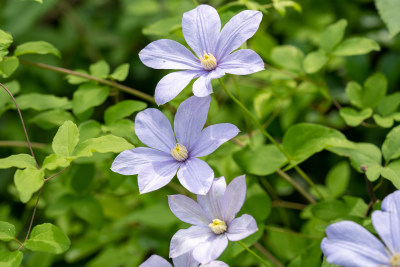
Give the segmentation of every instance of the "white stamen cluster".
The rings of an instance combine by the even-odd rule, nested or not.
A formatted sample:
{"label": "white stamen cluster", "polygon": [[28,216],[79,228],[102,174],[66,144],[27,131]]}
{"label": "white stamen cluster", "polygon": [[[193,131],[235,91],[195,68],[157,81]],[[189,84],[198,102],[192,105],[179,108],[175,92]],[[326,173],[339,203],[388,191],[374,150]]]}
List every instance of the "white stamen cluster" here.
{"label": "white stamen cluster", "polygon": [[214,233],[217,234],[221,234],[227,231],[227,227],[225,222],[221,220],[217,219],[214,219],[209,225],[209,226]]}
{"label": "white stamen cluster", "polygon": [[390,267],[400,267],[400,254],[395,254],[392,258],[389,264],[390,264]]}
{"label": "white stamen cluster", "polygon": [[210,70],[208,71],[215,69],[217,65],[217,61],[215,57],[210,53],[208,53],[204,52],[204,56],[201,58],[200,59],[202,67],[206,70]]}
{"label": "white stamen cluster", "polygon": [[181,145],[182,144],[177,143],[175,147],[171,149],[171,155],[178,161],[183,161],[187,159],[188,157],[188,152],[185,146]]}

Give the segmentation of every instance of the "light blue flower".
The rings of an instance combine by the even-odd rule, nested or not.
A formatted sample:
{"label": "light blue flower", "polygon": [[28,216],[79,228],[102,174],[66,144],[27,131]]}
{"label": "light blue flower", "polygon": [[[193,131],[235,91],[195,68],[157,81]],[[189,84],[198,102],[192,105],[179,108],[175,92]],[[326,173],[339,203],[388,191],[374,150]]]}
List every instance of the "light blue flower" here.
{"label": "light blue flower", "polygon": [[[187,253],[175,258],[173,258],[173,262],[175,267],[225,267],[229,267],[226,263],[219,261],[213,261],[209,263],[205,264],[200,264],[198,261],[194,260],[190,253]],[[139,267],[173,267],[168,261],[161,257],[157,255],[152,255],[152,256],[140,265]]]}
{"label": "light blue flower", "polygon": [[344,221],[332,224],[326,230],[327,238],[322,239],[321,248],[328,262],[347,267],[379,267],[383,266],[392,267],[400,267],[400,191],[396,191],[385,198],[382,202],[381,207],[382,211],[374,211],[372,215],[372,222],[375,229],[383,243],[377,238],[360,225],[351,221]]}
{"label": "light blue flower", "polygon": [[233,17],[224,27],[221,32],[221,22],[218,13],[213,7],[206,5],[201,5],[190,11],[183,14],[182,29],[185,40],[195,54],[179,43],[171,40],[163,39],[155,41],[146,46],[139,54],[140,59],[146,66],[157,69],[170,69],[183,70],[166,75],[160,80],[155,91],[156,104],[161,105],[168,102],[177,96],[189,83],[193,79],[198,78],[193,85],[193,94],[201,98],[212,93],[211,80],[222,77],[226,73],[241,75],[245,75],[264,70],[264,63],[258,54],[248,48],[232,52],[237,49],[248,39],[254,35],[258,28],[262,18],[262,12],[249,10],[243,11]]}
{"label": "light blue flower", "polygon": [[239,129],[231,123],[222,123],[209,126],[202,130],[205,124],[211,100],[210,96],[201,98],[193,96],[181,103],[175,116],[174,123],[174,132],[169,121],[162,112],[154,108],[150,108],[138,113],[135,119],[135,133],[142,142],[150,148],[140,147],[124,151],[117,156],[112,165],[111,169],[115,172],[125,175],[131,175],[138,174],[138,182],[140,194],[156,190],[168,184],[176,173],[181,184],[191,192],[197,194],[206,194],[210,188],[214,177],[214,172],[206,162],[197,158],[208,155],[215,151],[220,145],[234,137],[239,133]]}
{"label": "light blue flower", "polygon": [[192,251],[192,255],[195,260],[204,264],[212,261],[218,258],[228,245],[228,240],[237,241],[245,238],[257,231],[257,225],[255,219],[246,213],[236,219],[236,215],[240,210],[246,198],[246,184],[244,175],[236,178],[227,186],[224,177],[215,179],[209,192],[205,195],[197,195],[197,202],[188,197],[181,195],[173,195],[168,198],[171,211],[181,220],[193,225],[187,229],[179,230],[172,238],[170,246],[170,257],[175,258]]}

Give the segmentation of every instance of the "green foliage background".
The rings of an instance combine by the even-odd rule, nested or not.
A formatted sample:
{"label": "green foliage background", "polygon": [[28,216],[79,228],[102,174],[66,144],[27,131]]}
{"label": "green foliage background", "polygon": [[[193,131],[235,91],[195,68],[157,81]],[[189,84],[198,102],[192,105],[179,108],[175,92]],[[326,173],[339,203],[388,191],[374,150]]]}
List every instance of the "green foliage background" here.
{"label": "green foliage background", "polygon": [[[148,68],[139,61],[138,52],[151,41],[163,38],[184,42],[180,24],[183,13],[194,8],[196,1],[182,0],[157,1],[153,0],[48,0],[38,1],[6,0],[0,3],[0,82],[5,84],[15,96],[21,108],[40,168],[29,155],[19,117],[11,98],[0,90],[0,242],[0,266],[126,266],[137,266],[154,253],[168,258],[169,241],[176,230],[189,227],[177,219],[168,208],[167,195],[186,192],[175,179],[170,185],[155,192],[139,195],[135,176],[124,176],[111,172],[110,166],[117,153],[141,145],[134,133],[134,116],[139,111],[155,105],[151,98],[139,95],[134,89],[152,96],[157,82],[168,72]],[[264,14],[260,29],[245,45],[260,54],[266,63],[266,70],[249,76],[223,77],[228,89],[239,97],[286,152],[286,156],[268,141],[227,95],[217,83],[213,83],[214,92],[207,124],[227,122],[237,125],[242,132],[235,141],[227,143],[205,159],[213,168],[217,177],[225,176],[228,181],[243,173],[247,175],[248,193],[245,205],[241,212],[254,215],[260,230],[244,242],[274,266],[321,266],[323,258],[319,246],[327,224],[344,219],[354,220],[373,230],[369,216],[372,209],[380,208],[365,186],[371,186],[379,200],[400,187],[400,168],[399,107],[400,39],[396,34],[400,30],[399,5],[389,0],[303,0],[296,3],[291,1],[205,1],[217,9],[224,23],[243,9],[260,9]],[[232,266],[258,266],[260,262],[238,245],[231,243],[220,259]],[[37,226],[21,251],[14,237],[24,242],[39,189],[44,186],[33,225]],[[174,109],[192,93],[190,84],[170,105],[159,107],[169,118],[173,118]],[[89,79],[73,75],[68,69],[90,75]],[[313,186],[303,178],[302,171],[317,185]],[[50,180],[44,180],[68,167],[66,170]],[[362,165],[368,167],[364,175],[361,169]],[[58,71],[53,66],[67,69]]]}

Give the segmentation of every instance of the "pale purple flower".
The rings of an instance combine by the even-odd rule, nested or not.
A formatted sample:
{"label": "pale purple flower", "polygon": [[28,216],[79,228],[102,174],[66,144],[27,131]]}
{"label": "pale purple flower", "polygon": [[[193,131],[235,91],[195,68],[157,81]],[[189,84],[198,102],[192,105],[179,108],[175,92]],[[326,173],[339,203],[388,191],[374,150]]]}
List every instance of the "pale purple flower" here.
{"label": "pale purple flower", "polygon": [[169,205],[172,212],[181,220],[193,225],[187,229],[179,230],[172,238],[170,246],[170,258],[178,257],[185,253],[192,251],[192,255],[194,259],[201,263],[205,263],[210,262],[218,258],[228,245],[228,240],[233,241],[237,241],[243,239],[257,231],[257,225],[255,220],[252,216],[245,214],[235,219],[244,202],[246,197],[246,184],[244,176],[239,176],[232,181],[227,188],[224,177],[214,179],[213,183],[209,192],[205,195],[197,195],[197,202],[188,197],[181,195],[175,195],[169,196]]}
{"label": "pale purple flower", "polygon": [[[175,267],[225,267],[229,267],[226,263],[219,261],[213,261],[209,263],[205,264],[201,264],[197,261],[191,256],[191,253],[186,253],[178,257],[172,259]],[[152,255],[152,256],[140,265],[139,267],[173,267],[168,261],[161,257],[157,255]]]}
{"label": "pale purple flower", "polygon": [[139,54],[140,59],[146,66],[157,69],[169,69],[182,70],[167,75],[160,80],[155,91],[156,104],[161,105],[168,102],[177,96],[189,83],[193,79],[198,78],[193,85],[193,93],[200,98],[212,94],[211,80],[222,77],[226,73],[240,75],[245,75],[264,70],[264,63],[260,56],[250,49],[243,49],[233,52],[237,49],[247,40],[254,35],[258,28],[262,18],[262,13],[258,11],[248,10],[243,11],[233,17],[224,27],[221,32],[221,23],[217,10],[208,5],[200,5],[194,9],[183,14],[182,23],[182,29],[185,40],[195,54],[181,44],[171,40],[163,39],[155,41],[146,46]]}
{"label": "pale purple flower", "polygon": [[211,100],[210,96],[201,98],[193,96],[181,103],[175,116],[174,123],[175,135],[167,118],[160,110],[150,108],[138,113],[135,120],[135,132],[137,137],[150,148],[140,147],[124,151],[117,156],[112,165],[111,169],[115,172],[125,175],[131,175],[138,174],[138,182],[140,194],[156,190],[168,184],[176,173],[181,184],[191,192],[198,194],[207,194],[214,178],[214,172],[206,162],[197,158],[211,154],[222,144],[237,135],[239,131],[237,127],[229,123],[222,123],[209,126],[202,130],[205,124]]}
{"label": "pale purple flower", "polygon": [[372,222],[375,229],[383,243],[380,240],[357,223],[350,221],[343,221],[330,225],[326,230],[327,238],[322,239],[321,248],[328,262],[347,267],[379,267],[381,266],[400,267],[400,191],[396,191],[385,198],[382,202],[381,207],[382,211],[374,211],[372,215]]}

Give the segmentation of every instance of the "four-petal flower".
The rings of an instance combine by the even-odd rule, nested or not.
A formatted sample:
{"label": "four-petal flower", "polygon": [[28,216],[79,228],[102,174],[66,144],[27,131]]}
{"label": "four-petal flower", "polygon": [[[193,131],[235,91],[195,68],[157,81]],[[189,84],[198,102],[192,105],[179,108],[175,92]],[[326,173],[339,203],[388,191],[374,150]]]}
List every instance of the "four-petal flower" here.
{"label": "four-petal flower", "polygon": [[328,226],[326,230],[327,238],[322,239],[321,248],[328,262],[347,267],[377,267],[381,266],[400,267],[400,191],[396,191],[385,198],[382,202],[381,207],[382,211],[374,211],[372,215],[372,222],[374,227],[384,244],[377,238],[357,223],[350,221],[342,221]]}
{"label": "four-petal flower", "polygon": [[149,108],[137,114],[135,121],[135,132],[139,139],[150,148],[142,147],[124,151],[117,156],[112,165],[111,169],[115,172],[125,175],[131,175],[138,174],[139,192],[144,193],[156,190],[166,185],[176,174],[181,184],[191,192],[198,194],[207,194],[214,178],[214,173],[207,163],[197,158],[208,155],[213,152],[223,143],[236,136],[239,132],[238,128],[232,124],[224,123],[209,126],[202,130],[206,121],[211,98],[207,97],[200,98],[193,96],[181,103],[175,116],[174,123],[175,135],[167,118],[157,109]]}
{"label": "four-petal flower", "polygon": [[217,11],[209,5],[201,5],[190,11],[183,14],[182,29],[185,40],[194,52],[196,56],[180,43],[171,40],[163,39],[155,41],[146,46],[139,54],[140,59],[146,66],[157,69],[174,69],[183,71],[174,72],[163,77],[157,85],[155,92],[155,99],[158,105],[166,103],[174,98],[188,85],[191,80],[198,77],[193,86],[193,94],[201,98],[212,93],[211,80],[222,77],[226,73],[241,75],[245,75],[264,70],[264,63],[260,56],[250,49],[242,49],[232,52],[237,49],[248,39],[254,35],[258,28],[262,18],[262,13],[258,11],[248,10],[243,11],[233,17],[224,27],[221,32],[221,22]]}
{"label": "four-petal flower", "polygon": [[237,218],[235,218],[244,203],[246,195],[246,184],[244,176],[239,176],[232,181],[227,188],[224,177],[214,179],[213,183],[209,192],[205,195],[197,195],[197,202],[188,197],[181,195],[173,195],[168,198],[170,209],[180,220],[193,225],[187,229],[179,230],[172,238],[170,246],[170,257],[175,258],[191,251],[194,259],[201,263],[208,263],[218,258],[228,245],[228,240],[235,241],[241,240],[257,231],[257,226],[256,222],[252,216],[245,214]]}

